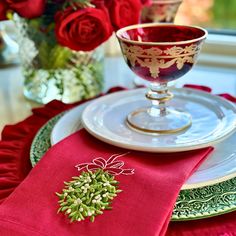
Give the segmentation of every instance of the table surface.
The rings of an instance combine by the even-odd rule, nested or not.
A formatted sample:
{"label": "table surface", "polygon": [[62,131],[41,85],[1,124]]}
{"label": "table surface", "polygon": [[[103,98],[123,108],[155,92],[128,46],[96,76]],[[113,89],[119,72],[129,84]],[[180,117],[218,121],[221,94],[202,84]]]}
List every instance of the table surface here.
{"label": "table surface", "polygon": [[[22,120],[31,114],[31,108],[41,106],[41,105],[25,99],[23,95],[23,77],[19,66],[14,66],[16,67],[0,68],[0,134],[5,124],[13,124]],[[230,69],[207,67],[196,65],[190,72],[176,82],[173,86],[180,87],[184,84],[196,84],[209,86],[213,89],[212,93],[229,93],[236,96],[236,69]],[[126,65],[121,57],[110,57],[105,60],[105,91],[109,88],[117,85],[131,88],[135,86],[135,84],[142,84],[141,80],[136,78]]]}

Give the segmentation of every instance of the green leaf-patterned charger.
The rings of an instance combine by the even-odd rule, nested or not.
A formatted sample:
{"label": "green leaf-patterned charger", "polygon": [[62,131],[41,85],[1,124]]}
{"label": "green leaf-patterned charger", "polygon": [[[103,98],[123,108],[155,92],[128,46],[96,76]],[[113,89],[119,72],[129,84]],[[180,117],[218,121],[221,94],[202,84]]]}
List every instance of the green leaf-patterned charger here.
{"label": "green leaf-patterned charger", "polygon": [[[172,216],[172,221],[177,221],[192,220],[206,218],[218,215],[227,213],[236,210],[236,177],[231,179],[214,185],[193,189],[183,190],[182,189],[177,200],[175,206]],[[40,159],[51,146],[50,140],[50,136],[53,128],[57,121],[61,118],[64,113],[61,113],[50,120],[39,130],[32,143],[30,154],[30,159],[33,167],[35,166]]]}

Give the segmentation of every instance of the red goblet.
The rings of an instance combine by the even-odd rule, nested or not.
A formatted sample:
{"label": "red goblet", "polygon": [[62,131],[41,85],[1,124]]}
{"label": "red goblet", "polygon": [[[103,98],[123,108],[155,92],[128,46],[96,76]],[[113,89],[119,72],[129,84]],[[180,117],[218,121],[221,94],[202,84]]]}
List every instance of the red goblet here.
{"label": "red goblet", "polygon": [[167,22],[169,23],[174,22],[175,17],[179,7],[182,2],[182,0],[153,0],[151,5],[143,8],[141,16],[141,21],[142,23],[161,22]]}
{"label": "red goblet", "polygon": [[155,134],[162,133],[171,133],[180,131],[188,128],[191,124],[191,116],[187,113],[174,108],[167,107],[166,102],[173,98],[173,94],[168,91],[167,83],[180,77],[187,73],[192,67],[195,64],[202,45],[207,35],[207,31],[199,27],[170,24],[163,24],[153,23],[151,24],[142,24],[130,26],[121,29],[116,33],[125,60],[132,71],[143,79],[151,82],[150,90],[146,94],[146,98],[152,101],[152,106],[141,108],[129,114],[127,118],[127,122],[130,127],[142,132]]}

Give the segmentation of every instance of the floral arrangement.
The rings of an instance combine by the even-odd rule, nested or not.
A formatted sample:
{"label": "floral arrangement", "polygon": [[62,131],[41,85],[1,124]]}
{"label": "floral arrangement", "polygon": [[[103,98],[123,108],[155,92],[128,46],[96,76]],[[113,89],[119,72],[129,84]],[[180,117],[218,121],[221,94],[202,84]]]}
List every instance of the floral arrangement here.
{"label": "floral arrangement", "polygon": [[41,32],[49,35],[53,33],[56,42],[73,50],[80,51],[91,51],[100,45],[112,35],[112,32],[128,25],[135,24],[139,22],[140,13],[143,6],[151,3],[151,0],[0,0],[0,20],[11,19],[12,13],[16,12],[20,16],[32,22],[34,26],[39,28]]}
{"label": "floral arrangement", "polygon": [[22,71],[25,78],[24,83],[24,94],[28,99],[42,103],[47,103],[54,99],[60,100],[66,103],[70,103],[91,98],[97,95],[102,91],[104,78],[103,73],[104,57],[103,52],[103,48],[99,46],[104,42],[109,39],[113,32],[128,25],[137,24],[139,21],[141,10],[145,5],[150,4],[150,0],[0,0],[0,20],[13,19],[16,26],[17,40],[22,67]]}

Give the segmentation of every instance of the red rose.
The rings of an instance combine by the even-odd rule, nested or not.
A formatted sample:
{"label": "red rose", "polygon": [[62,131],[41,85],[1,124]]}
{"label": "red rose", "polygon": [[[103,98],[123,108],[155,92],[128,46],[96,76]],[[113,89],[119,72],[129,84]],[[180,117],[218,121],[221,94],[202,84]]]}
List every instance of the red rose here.
{"label": "red rose", "polygon": [[141,8],[142,10],[142,5],[140,1],[141,0],[118,0],[120,1],[114,0],[106,0],[106,4],[109,11],[112,24],[115,30],[117,30],[124,27],[130,25],[137,24],[139,23]]}
{"label": "red rose", "polygon": [[72,49],[78,51],[89,51],[94,49],[108,39],[112,35],[112,30],[110,21],[108,13],[105,9],[87,8],[74,10],[70,7],[63,11],[56,14],[55,21],[56,25],[55,29],[56,37],[59,43]]}
{"label": "red rose", "polygon": [[6,0],[6,1],[11,9],[18,13],[21,16],[25,18],[31,19],[32,18],[36,18],[42,15],[44,11],[46,3],[46,0]]}
{"label": "red rose", "polygon": [[4,0],[2,0],[0,3],[0,22],[2,20],[6,20],[7,18],[6,19],[6,15],[8,8],[8,6]]}

